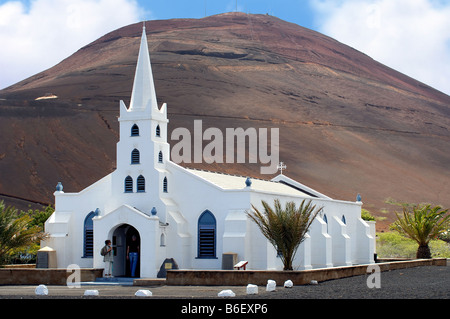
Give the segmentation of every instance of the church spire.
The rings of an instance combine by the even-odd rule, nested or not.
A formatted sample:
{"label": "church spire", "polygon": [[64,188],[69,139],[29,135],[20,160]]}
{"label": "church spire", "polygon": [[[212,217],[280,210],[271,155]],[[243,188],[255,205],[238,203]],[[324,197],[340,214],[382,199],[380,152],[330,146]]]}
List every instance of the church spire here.
{"label": "church spire", "polygon": [[157,103],[156,95],[152,71],[148,46],[146,33],[145,22],[143,28],[137,65],[135,75],[129,111],[146,111],[151,113],[155,110],[159,110]]}

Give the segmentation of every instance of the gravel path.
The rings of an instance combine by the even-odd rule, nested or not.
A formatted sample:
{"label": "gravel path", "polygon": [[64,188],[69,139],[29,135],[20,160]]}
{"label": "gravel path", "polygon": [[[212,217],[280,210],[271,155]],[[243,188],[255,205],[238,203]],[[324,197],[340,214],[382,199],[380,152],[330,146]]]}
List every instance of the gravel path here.
{"label": "gravel path", "polygon": [[[264,286],[259,286],[259,295],[246,295],[246,287],[220,287],[210,286],[206,287],[186,286],[181,287],[173,286],[146,287],[105,285],[99,286],[86,286],[70,289],[64,286],[49,286],[49,296],[35,296],[34,290],[37,286],[0,286],[0,299],[51,299],[55,298],[62,299],[102,298],[111,299],[134,299],[135,292],[140,289],[147,289],[153,292],[153,299],[161,298],[166,299],[174,298],[191,299],[218,298],[217,294],[222,290],[229,289],[236,293],[236,298],[243,299],[411,299],[415,298],[426,299],[450,299],[450,266],[425,266],[382,272],[380,276],[381,288],[367,288],[367,280],[369,275],[365,275],[321,282],[317,285],[305,285],[289,288],[277,287],[276,292],[266,292]],[[95,289],[99,291],[99,297],[83,297],[84,291],[89,289]]]}
{"label": "gravel path", "polygon": [[[357,276],[335,280],[331,280],[314,285],[295,286],[291,289],[279,288],[271,297],[283,299],[340,299],[338,298],[350,299],[450,299],[450,267],[446,266],[426,266],[382,272],[380,275],[381,288],[368,288],[367,283],[369,275]],[[268,298],[267,293],[257,297]]]}

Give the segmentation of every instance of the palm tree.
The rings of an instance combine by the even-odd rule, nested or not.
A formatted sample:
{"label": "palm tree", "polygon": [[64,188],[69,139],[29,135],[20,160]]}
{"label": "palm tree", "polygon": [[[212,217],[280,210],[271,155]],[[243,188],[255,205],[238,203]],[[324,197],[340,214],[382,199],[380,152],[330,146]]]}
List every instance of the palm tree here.
{"label": "palm tree", "polygon": [[40,227],[36,225],[34,226],[31,225],[33,218],[27,215],[25,215],[18,217],[16,208],[8,206],[7,208],[2,200],[0,203],[0,266],[7,262],[8,258],[13,250],[27,247],[28,246],[45,238],[46,236],[42,231]]}
{"label": "palm tree", "polygon": [[261,201],[265,212],[261,212],[252,204],[253,212],[247,214],[257,225],[263,234],[275,248],[279,253],[284,266],[284,270],[292,270],[292,263],[298,248],[305,238],[305,236],[317,214],[322,211],[323,207],[316,209],[316,205],[312,205],[310,201],[303,200],[297,209],[295,202],[287,202],[284,209],[282,209],[279,199],[274,199],[274,210],[266,201]]}
{"label": "palm tree", "polygon": [[412,211],[408,210],[407,206],[403,206],[403,218],[396,212],[397,220],[391,226],[391,228],[401,233],[417,242],[419,246],[416,255],[417,258],[431,258],[431,253],[428,245],[431,239],[435,238],[448,229],[450,219],[450,215],[447,215],[448,209],[443,210],[440,206],[431,207],[431,205],[423,205],[421,206],[416,206],[412,207]]}

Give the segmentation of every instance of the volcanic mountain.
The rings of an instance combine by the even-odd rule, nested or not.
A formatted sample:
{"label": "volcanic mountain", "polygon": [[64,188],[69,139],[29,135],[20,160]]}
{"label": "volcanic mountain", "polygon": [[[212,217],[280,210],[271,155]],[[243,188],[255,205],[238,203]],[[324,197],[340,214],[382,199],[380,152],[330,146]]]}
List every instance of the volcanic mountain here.
{"label": "volcanic mountain", "polygon": [[[414,203],[429,202],[450,207],[450,97],[434,89],[379,63],[366,55],[327,36],[271,16],[228,13],[199,19],[179,19],[147,22],[146,26],[150,49],[158,103],[167,102],[170,131],[181,126],[193,130],[194,120],[203,120],[203,128],[216,127],[225,132],[225,128],[279,128],[280,158],[287,166],[286,175],[333,198],[354,201],[360,192],[364,207],[381,218],[377,228],[382,229],[392,221],[391,210],[399,208],[388,203],[394,201]],[[17,197],[32,202],[52,203],[56,183],[62,181],[65,191],[78,192],[114,170],[118,137],[119,100],[129,104],[142,26],[139,22],[114,31],[87,45],[54,67],[0,91],[0,192],[6,201],[18,205]],[[250,164],[181,164],[186,166],[268,179],[275,176],[260,175],[260,164]]]}

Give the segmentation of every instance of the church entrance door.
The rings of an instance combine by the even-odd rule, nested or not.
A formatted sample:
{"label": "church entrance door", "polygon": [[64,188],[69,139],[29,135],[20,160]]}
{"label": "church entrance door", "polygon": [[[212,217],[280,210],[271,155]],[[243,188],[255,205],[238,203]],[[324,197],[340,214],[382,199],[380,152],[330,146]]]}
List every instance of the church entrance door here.
{"label": "church entrance door", "polygon": [[135,277],[139,277],[140,275],[140,236],[138,231],[132,226],[127,224],[124,224],[118,227],[117,227],[113,234],[113,239],[112,241],[114,253],[113,276],[118,277],[131,277],[130,261],[127,257],[127,247],[131,244],[133,236],[135,236],[139,250],[138,254],[136,267],[135,272]]}

